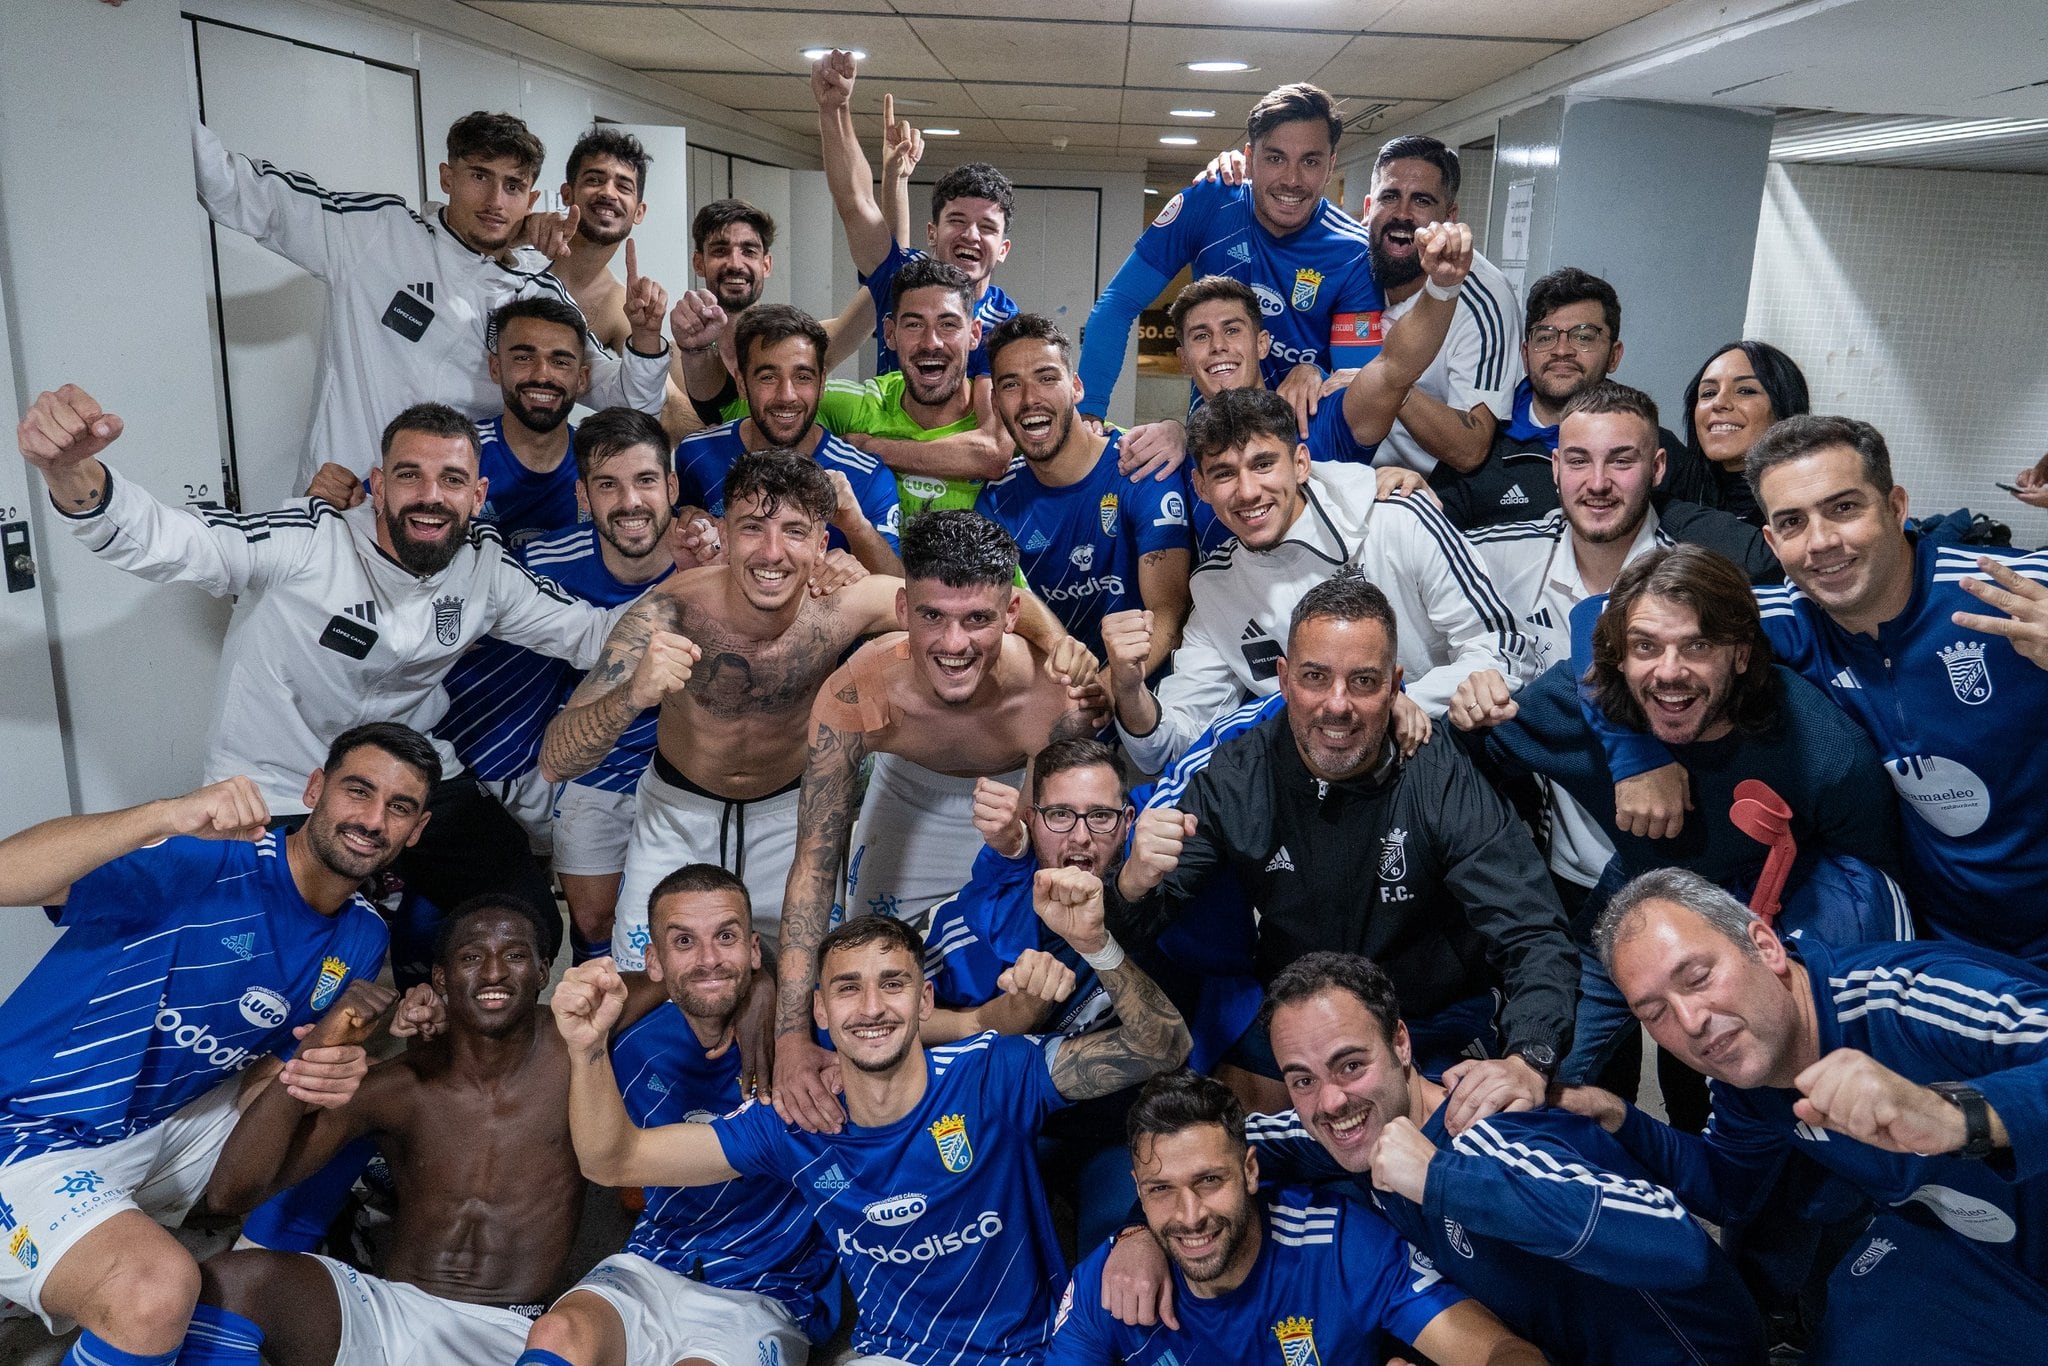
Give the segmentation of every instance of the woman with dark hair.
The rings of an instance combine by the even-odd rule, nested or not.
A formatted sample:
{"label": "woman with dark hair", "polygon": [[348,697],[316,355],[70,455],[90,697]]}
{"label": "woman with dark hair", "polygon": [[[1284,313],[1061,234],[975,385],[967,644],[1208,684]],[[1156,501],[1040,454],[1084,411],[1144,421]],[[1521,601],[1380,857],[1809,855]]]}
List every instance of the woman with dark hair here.
{"label": "woman with dark hair", "polygon": [[1694,473],[1704,487],[1679,495],[1719,508],[1760,527],[1763,518],[1742,474],[1746,453],[1775,421],[1810,412],[1809,392],[1802,371],[1787,354],[1765,342],[1742,339],[1725,345],[1713,352],[1685,389],[1683,435],[1690,451],[1697,454]]}

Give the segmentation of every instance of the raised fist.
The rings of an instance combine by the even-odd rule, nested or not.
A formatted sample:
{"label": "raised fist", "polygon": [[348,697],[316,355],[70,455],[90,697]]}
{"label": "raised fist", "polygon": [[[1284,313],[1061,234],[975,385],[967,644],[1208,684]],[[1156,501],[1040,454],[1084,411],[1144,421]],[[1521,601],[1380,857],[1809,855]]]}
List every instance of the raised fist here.
{"label": "raised fist", "polygon": [[1042,868],[1034,875],[1033,894],[1034,909],[1042,921],[1082,955],[1101,952],[1107,945],[1101,880],[1092,873],[1073,867]]}
{"label": "raised fist", "polygon": [[1162,883],[1178,866],[1186,839],[1194,834],[1197,822],[1194,816],[1169,805],[1141,811],[1134,825],[1130,855],[1119,875],[1120,887],[1128,899],[1134,900],[1148,894]]}
{"label": "raised fist", "polygon": [[57,390],[40,393],[17,425],[19,450],[30,463],[43,470],[65,469],[95,457],[120,436],[124,426],[121,417],[105,412],[91,395],[76,385],[66,384]]}
{"label": "raised fist", "polygon": [[235,776],[166,802],[166,818],[171,833],[201,838],[253,841],[262,835],[270,818],[266,803],[255,783],[247,777]]}
{"label": "raised fist", "polygon": [[642,709],[658,706],[667,696],[683,689],[689,680],[694,666],[701,658],[701,649],[687,637],[671,632],[657,630],[651,635],[628,683],[630,701]]}
{"label": "raised fist", "polygon": [[612,1027],[619,1021],[627,999],[627,989],[610,956],[572,966],[556,988],[550,1004],[560,1034],[572,1053],[591,1058],[602,1053],[606,1047]]}
{"label": "raised fist", "polygon": [[1461,286],[1470,270],[1473,258],[1472,234],[1469,226],[1461,222],[1448,221],[1416,228],[1414,236],[1420,263],[1431,281],[1442,289],[1453,289]]}

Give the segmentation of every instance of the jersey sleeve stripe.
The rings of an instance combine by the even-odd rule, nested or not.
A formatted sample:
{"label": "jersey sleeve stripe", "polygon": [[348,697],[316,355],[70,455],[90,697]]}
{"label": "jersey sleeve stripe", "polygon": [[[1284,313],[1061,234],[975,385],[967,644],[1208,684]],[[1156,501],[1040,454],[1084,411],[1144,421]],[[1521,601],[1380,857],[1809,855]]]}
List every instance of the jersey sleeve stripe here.
{"label": "jersey sleeve stripe", "polygon": [[1469,278],[1460,292],[1460,301],[1468,307],[1477,325],[1480,336],[1480,357],[1475,373],[1475,384],[1487,390],[1500,388],[1508,353],[1507,325],[1500,302],[1488,287],[1474,278]]}
{"label": "jersey sleeve stripe", "polygon": [[1687,1219],[1689,1214],[1673,1192],[1656,1184],[1597,1170],[1582,1163],[1562,1161],[1544,1149],[1508,1139],[1489,1123],[1482,1120],[1453,1141],[1454,1149],[1470,1155],[1488,1158],[1522,1175],[1538,1179],[1591,1185],[1597,1192],[1601,1208],[1660,1219]]}
{"label": "jersey sleeve stripe", "polygon": [[1527,645],[1513,616],[1488,577],[1473,557],[1470,545],[1434,505],[1423,499],[1391,499],[1389,506],[1405,508],[1420,520],[1428,533],[1436,539],[1453,573],[1484,625],[1494,630],[1504,653],[1511,659],[1525,652]]}
{"label": "jersey sleeve stripe", "polygon": [[1888,1010],[1972,1039],[2003,1044],[2048,1042],[2048,1010],[2030,1006],[2008,993],[1995,994],[1961,981],[1905,970],[1880,967],[1852,971],[1845,976],[1829,978],[1840,1019],[1858,1019],[1872,1010]]}

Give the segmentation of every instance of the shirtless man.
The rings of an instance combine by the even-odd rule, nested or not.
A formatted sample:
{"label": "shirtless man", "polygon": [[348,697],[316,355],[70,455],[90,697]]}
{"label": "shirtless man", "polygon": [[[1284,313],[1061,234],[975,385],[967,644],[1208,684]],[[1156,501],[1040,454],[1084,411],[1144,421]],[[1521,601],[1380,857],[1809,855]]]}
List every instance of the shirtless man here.
{"label": "shirtless man", "polygon": [[[725,476],[724,563],[680,572],[648,592],[616,625],[602,657],[545,732],[539,766],[551,783],[574,778],[603,759],[630,723],[648,707],[660,706],[656,755],[640,786],[613,935],[614,957],[627,969],[643,968],[648,941],[648,894],[662,875],[685,863],[712,862],[739,875],[752,896],[756,923],[766,928],[779,921],[786,872],[797,847],[798,783],[804,769],[805,711],[842,653],[861,637],[896,627],[901,581],[875,575],[818,598],[805,589],[823,555],[828,522],[839,502],[836,487],[823,468],[793,451],[765,451],[743,455]],[[1042,607],[1028,630],[1047,648],[1063,635]]]}
{"label": "shirtless man", "polygon": [[596,340],[615,350],[630,331],[625,315],[626,288],[609,268],[614,255],[645,217],[644,188],[650,157],[637,138],[615,127],[596,125],[579,138],[569,154],[561,196],[568,212],[558,218],[537,216],[528,226],[543,225],[558,236],[541,244],[551,257],[553,271],[584,314]]}
{"label": "shirtless man", "polygon": [[537,1007],[550,970],[538,916],[518,900],[488,894],[458,906],[442,927],[432,986],[445,999],[448,1033],[373,1067],[347,1105],[313,1112],[276,1086],[252,1100],[225,1147],[207,1193],[217,1208],[240,1209],[316,1171],[346,1143],[376,1134],[397,1183],[397,1218],[379,1278],[316,1255],[252,1249],[219,1254],[201,1265],[201,1299],[180,1361],[214,1366],[267,1361],[273,1366],[376,1366],[417,1361],[452,1366],[500,1366],[520,1354],[532,1321],[562,1287],[585,1192],[568,1134],[568,1058],[557,1028]]}
{"label": "shirtless man", "polygon": [[[819,944],[832,917],[849,830],[855,837],[845,905],[913,920],[964,883],[979,843],[972,822],[975,780],[993,776],[1021,786],[1021,767],[1051,740],[1094,733],[1105,720],[1097,695],[1074,681],[1093,674],[1073,662],[1082,651],[1063,649],[1041,669],[1042,654],[1014,633],[1025,598],[1016,588],[1017,546],[995,523],[963,509],[926,513],[903,536],[904,581],[895,609],[904,630],[870,642],[824,683],[812,708],[797,818],[800,833],[782,905],[774,1099],[783,1117],[816,1132],[836,1132],[841,1116],[826,1087],[837,1063],[811,1039],[808,1006]],[[859,766],[869,753],[877,757],[863,806],[859,796]],[[878,887],[871,903],[857,899]]]}

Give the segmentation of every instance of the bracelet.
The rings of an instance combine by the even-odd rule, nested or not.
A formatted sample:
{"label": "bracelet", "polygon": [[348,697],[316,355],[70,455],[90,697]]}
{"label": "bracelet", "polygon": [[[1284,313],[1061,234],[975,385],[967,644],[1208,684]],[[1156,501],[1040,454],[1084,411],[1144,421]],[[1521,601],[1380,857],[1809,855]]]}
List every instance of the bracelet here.
{"label": "bracelet", "polygon": [[1461,286],[1441,287],[1432,279],[1425,279],[1424,291],[1432,298],[1442,301],[1451,301],[1456,299],[1460,292]]}
{"label": "bracelet", "polygon": [[1121,945],[1111,936],[1106,936],[1105,948],[1093,953],[1084,953],[1080,955],[1090,967],[1099,973],[1121,968],[1126,960],[1126,955]]}

